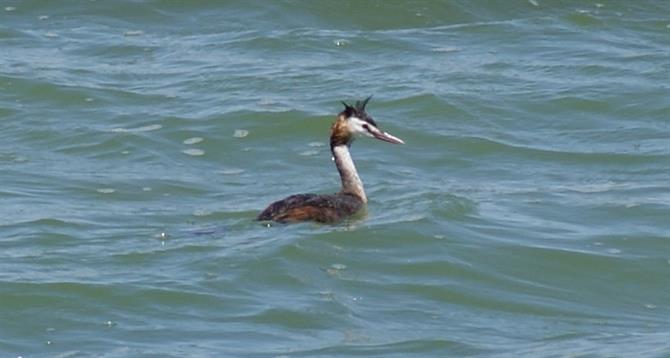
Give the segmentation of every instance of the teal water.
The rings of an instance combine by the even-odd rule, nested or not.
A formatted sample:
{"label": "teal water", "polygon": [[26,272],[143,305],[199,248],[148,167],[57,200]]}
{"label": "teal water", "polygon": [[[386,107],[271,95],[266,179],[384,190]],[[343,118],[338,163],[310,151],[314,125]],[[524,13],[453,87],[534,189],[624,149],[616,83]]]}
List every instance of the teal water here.
{"label": "teal water", "polygon": [[[341,2],[3,1],[0,7],[0,355],[4,357],[251,356],[272,357],[341,356],[553,356],[670,357],[670,84],[670,1],[530,1],[345,1]],[[268,203],[297,192],[335,192],[340,184],[328,150],[328,129],[343,100],[352,101],[374,94],[368,111],[385,130],[407,141],[403,147],[361,138],[351,148],[370,199],[366,216],[338,225],[304,224],[266,227],[252,220]]]}

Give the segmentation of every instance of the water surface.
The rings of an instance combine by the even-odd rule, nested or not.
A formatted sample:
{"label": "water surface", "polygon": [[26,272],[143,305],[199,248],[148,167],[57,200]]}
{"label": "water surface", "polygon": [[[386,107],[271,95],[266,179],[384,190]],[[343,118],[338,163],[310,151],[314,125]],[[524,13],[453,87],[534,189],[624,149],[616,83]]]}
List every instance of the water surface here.
{"label": "water surface", "polygon": [[[532,0],[527,2],[453,1],[448,2],[308,1],[175,3],[171,1],[62,2],[4,1],[0,10],[0,350],[7,357],[246,356],[631,356],[660,357],[670,355],[670,238],[668,168],[670,161],[670,4],[661,1],[609,2]],[[252,220],[268,203],[297,192],[335,192],[340,184],[328,149],[328,129],[343,100],[354,101],[373,94],[368,111],[384,129],[407,141],[403,147],[361,138],[351,148],[370,200],[367,215],[336,225],[305,224],[267,227]]]}

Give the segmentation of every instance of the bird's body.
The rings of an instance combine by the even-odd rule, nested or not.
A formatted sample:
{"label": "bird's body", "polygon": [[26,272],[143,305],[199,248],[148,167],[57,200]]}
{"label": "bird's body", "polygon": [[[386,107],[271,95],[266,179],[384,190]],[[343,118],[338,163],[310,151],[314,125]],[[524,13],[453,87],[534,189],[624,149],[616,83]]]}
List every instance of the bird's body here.
{"label": "bird's body", "polygon": [[293,195],[271,204],[262,212],[258,215],[257,220],[269,220],[281,222],[313,221],[331,223],[339,221],[356,213],[366,205],[367,199],[362,183],[350,154],[349,148],[354,139],[354,135],[361,134],[392,143],[400,144],[405,143],[400,139],[380,130],[374,121],[365,111],[365,107],[370,97],[361,102],[356,102],[355,107],[344,103],[345,108],[338,116],[331,129],[330,145],[332,154],[341,179],[342,185],[340,192],[333,194],[320,195],[314,194],[301,194]]}
{"label": "bird's body", "polygon": [[258,216],[258,220],[271,220],[279,222],[314,221],[326,223],[330,223],[339,221],[358,212],[365,204],[360,198],[352,194],[340,193],[333,194],[296,194],[271,204]]}

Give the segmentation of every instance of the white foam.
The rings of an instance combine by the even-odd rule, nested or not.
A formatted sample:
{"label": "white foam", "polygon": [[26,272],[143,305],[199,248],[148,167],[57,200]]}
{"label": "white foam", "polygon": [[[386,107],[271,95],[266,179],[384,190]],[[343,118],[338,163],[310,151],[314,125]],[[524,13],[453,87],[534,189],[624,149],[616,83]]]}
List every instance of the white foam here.
{"label": "white foam", "polygon": [[190,145],[196,144],[201,142],[205,140],[201,137],[193,137],[191,138],[185,139],[183,142],[183,144]]}
{"label": "white foam", "polygon": [[343,264],[337,263],[331,265],[331,268],[337,270],[343,270],[347,268],[347,266]]}
{"label": "white foam", "polygon": [[193,214],[194,216],[201,217],[207,216],[211,214],[210,212],[204,209],[198,209],[193,212]]}
{"label": "white foam", "polygon": [[350,41],[349,41],[345,39],[336,39],[335,41],[334,39],[334,44],[339,47],[345,46],[350,44]]}
{"label": "white foam", "polygon": [[239,138],[243,138],[248,136],[249,132],[248,130],[240,129],[236,129],[234,133],[234,137]]}
{"label": "white foam", "polygon": [[205,151],[200,149],[195,148],[192,148],[188,149],[182,150],[182,153],[193,156],[201,156],[205,154]]}
{"label": "white foam", "polygon": [[110,194],[115,192],[115,189],[111,188],[99,188],[98,187],[97,192],[105,194]]}

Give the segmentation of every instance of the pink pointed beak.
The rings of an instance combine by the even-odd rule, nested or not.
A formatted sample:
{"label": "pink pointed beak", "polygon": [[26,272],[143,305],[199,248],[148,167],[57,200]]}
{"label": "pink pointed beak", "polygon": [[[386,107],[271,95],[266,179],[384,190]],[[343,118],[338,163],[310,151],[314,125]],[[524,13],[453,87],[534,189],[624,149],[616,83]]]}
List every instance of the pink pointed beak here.
{"label": "pink pointed beak", "polygon": [[395,144],[404,144],[405,142],[401,139],[390,134],[377,129],[378,130],[375,130],[371,131],[373,136],[377,139],[387,142]]}

